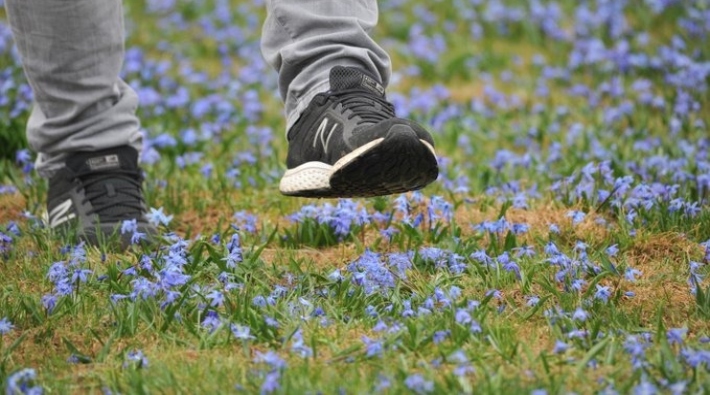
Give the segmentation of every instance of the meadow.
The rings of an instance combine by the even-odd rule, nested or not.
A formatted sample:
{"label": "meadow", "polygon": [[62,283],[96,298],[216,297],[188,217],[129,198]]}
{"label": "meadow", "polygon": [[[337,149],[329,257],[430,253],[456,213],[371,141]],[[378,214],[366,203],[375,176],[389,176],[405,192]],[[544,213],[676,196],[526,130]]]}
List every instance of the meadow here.
{"label": "meadow", "polygon": [[438,181],[419,192],[370,199],[314,200],[282,197],[277,190],[286,155],[285,122],[275,74],[260,56],[259,35],[265,13],[263,1],[209,0],[133,0],[125,2],[127,39],[123,78],[138,92],[145,147],[141,157],[151,218],[164,235],[157,244],[136,243],[120,254],[108,242],[96,248],[50,231],[42,219],[47,185],[33,170],[33,159],[23,135],[32,100],[2,7],[0,11],[0,320],[0,382],[6,394],[51,393],[515,394],[710,394],[710,208],[710,3],[706,0],[381,0],[380,22],[373,35],[392,55],[394,75],[387,94],[400,115],[420,121],[434,134],[441,172]]}

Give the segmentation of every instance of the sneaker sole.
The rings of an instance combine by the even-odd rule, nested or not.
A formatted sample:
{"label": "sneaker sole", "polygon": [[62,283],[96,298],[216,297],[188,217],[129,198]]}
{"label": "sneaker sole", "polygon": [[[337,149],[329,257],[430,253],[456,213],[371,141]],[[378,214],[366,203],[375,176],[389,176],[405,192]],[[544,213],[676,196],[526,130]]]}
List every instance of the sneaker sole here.
{"label": "sneaker sole", "polygon": [[412,129],[403,125],[397,125],[390,130],[385,138],[374,140],[356,149],[339,160],[332,166],[322,162],[308,162],[286,172],[280,182],[280,190],[283,195],[316,198],[347,198],[380,196],[400,193],[420,189],[434,181],[438,176],[438,166],[434,149],[431,144],[418,138]]}
{"label": "sneaker sole", "polygon": [[[120,230],[121,224],[116,223],[108,224],[100,224],[93,227],[88,227],[82,228],[77,218],[71,220],[50,228],[52,232],[56,232],[58,235],[75,237],[77,241],[83,241],[92,246],[97,246],[114,244],[116,252],[125,251],[131,243],[132,233],[120,234]],[[149,243],[158,237],[158,230],[151,224],[142,221],[137,223],[137,230],[147,236],[143,241]],[[41,215],[42,220],[47,224],[49,223],[49,216],[45,210]],[[116,246],[114,242],[119,242]]]}

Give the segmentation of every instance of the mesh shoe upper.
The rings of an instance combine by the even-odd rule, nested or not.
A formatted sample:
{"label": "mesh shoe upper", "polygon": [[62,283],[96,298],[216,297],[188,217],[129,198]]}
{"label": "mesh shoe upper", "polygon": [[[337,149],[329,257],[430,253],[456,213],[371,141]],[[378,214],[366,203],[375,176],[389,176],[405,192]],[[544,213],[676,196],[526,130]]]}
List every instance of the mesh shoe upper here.
{"label": "mesh shoe upper", "polygon": [[49,223],[51,227],[56,227],[74,219],[78,220],[81,230],[85,232],[94,228],[98,225],[114,227],[121,224],[124,220],[135,219],[145,223],[144,215],[146,211],[141,188],[142,175],[137,163],[137,151],[131,147],[124,146],[95,152],[81,152],[73,154],[67,158],[65,167],[49,180],[48,205]]}
{"label": "mesh shoe upper", "polygon": [[420,138],[434,145],[431,136],[422,127],[410,121],[396,117],[394,106],[386,100],[384,88],[375,77],[360,69],[349,67],[335,66],[330,73],[330,91],[316,95],[299,119],[289,131],[289,151],[286,165],[290,169],[307,162],[316,161],[332,165],[345,155],[358,147],[385,135],[395,124],[404,124],[412,128]]}

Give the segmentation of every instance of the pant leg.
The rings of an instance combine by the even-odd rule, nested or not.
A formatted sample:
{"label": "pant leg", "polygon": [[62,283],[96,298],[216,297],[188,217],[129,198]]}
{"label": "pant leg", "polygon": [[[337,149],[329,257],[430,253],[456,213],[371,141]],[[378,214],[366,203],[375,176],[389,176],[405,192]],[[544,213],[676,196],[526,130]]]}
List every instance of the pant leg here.
{"label": "pant leg", "polygon": [[296,122],[301,113],[315,95],[329,89],[328,78],[330,69],[336,65],[361,67],[379,77],[386,87],[391,74],[391,64],[388,54],[368,35],[376,25],[378,18],[377,0],[267,0],[267,17],[263,27],[261,42],[262,53],[269,64],[279,72],[279,89],[284,100],[287,119],[287,130]]}
{"label": "pant leg", "polygon": [[122,0],[5,0],[5,6],[27,78],[34,92],[35,102],[27,127],[29,145],[39,154],[36,168],[42,176],[49,177],[62,166],[67,153],[77,151],[89,151],[129,144],[140,150],[141,142],[138,120],[135,113],[139,101],[136,93],[119,78],[124,52],[124,34]]}

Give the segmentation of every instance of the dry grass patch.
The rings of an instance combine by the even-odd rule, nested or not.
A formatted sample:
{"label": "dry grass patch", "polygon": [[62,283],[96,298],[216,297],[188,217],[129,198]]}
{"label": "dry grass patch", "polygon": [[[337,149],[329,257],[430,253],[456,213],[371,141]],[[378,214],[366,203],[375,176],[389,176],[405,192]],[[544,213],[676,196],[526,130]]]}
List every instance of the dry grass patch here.
{"label": "dry grass patch", "polygon": [[20,219],[26,206],[25,198],[19,193],[12,194],[0,195],[0,224],[4,224],[10,221],[16,221]]}

